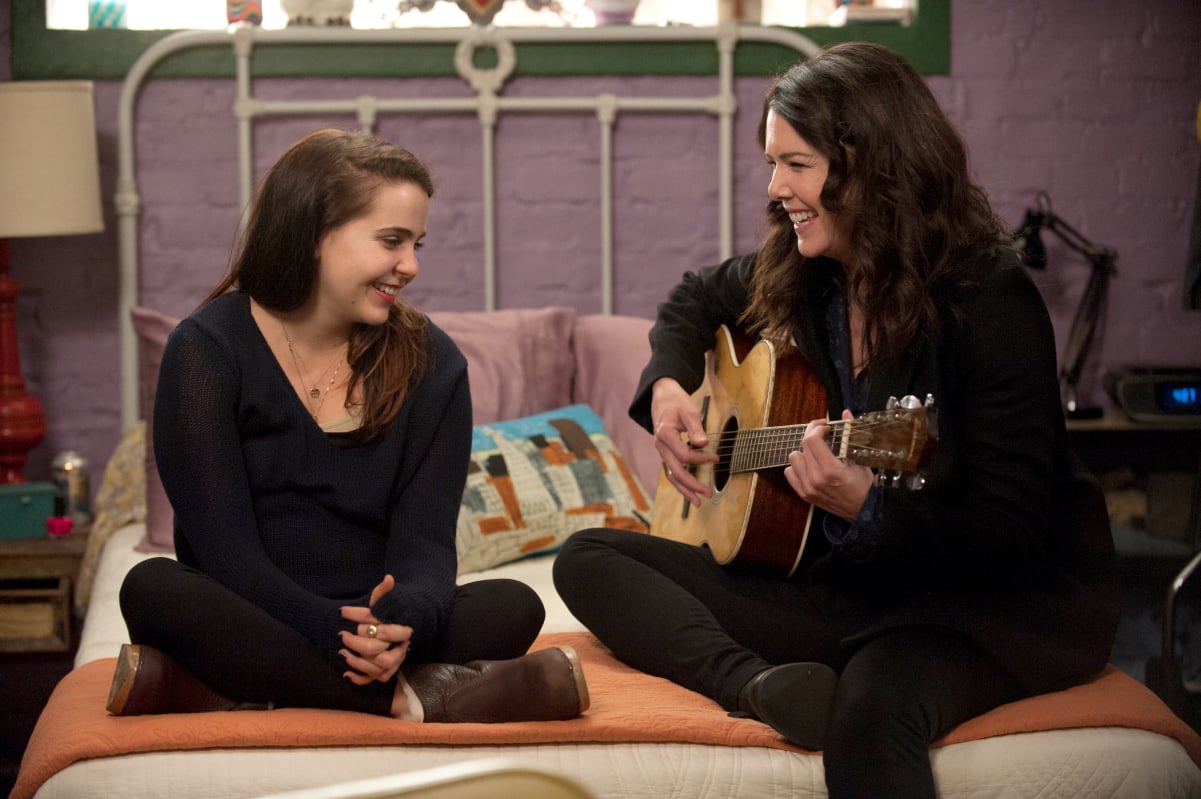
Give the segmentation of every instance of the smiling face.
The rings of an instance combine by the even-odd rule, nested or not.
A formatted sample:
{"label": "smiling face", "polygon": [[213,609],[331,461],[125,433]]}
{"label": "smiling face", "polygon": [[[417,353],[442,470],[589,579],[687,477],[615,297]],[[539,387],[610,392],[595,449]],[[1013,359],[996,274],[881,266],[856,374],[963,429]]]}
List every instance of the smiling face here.
{"label": "smiling face", "polygon": [[316,295],[316,312],[331,321],[377,325],[384,323],[400,292],[418,273],[417,252],[426,233],[430,199],[422,188],[412,182],[382,183],[373,193],[370,204],[364,213],[322,235],[316,251],[319,273],[319,283]]}
{"label": "smiling face", "polygon": [[798,134],[788,121],[773,111],[768,111],[765,128],[765,154],[767,162],[772,168],[772,176],[768,188],[769,198],[780,203],[792,221],[799,252],[806,257],[826,256],[845,264],[848,253],[846,237],[836,215],[825,210],[820,199],[829,169],[828,159],[811,146]]}

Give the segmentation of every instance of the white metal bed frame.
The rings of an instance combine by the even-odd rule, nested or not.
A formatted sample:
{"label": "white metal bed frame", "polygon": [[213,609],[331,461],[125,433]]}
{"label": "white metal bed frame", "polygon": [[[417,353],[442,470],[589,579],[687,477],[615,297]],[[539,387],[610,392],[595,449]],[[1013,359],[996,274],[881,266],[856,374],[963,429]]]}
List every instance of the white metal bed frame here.
{"label": "white metal bed frame", "polygon": [[[190,48],[217,45],[232,45],[236,62],[237,97],[233,109],[238,128],[240,202],[243,209],[248,208],[253,192],[253,123],[258,118],[330,113],[355,114],[362,129],[372,130],[379,114],[476,113],[482,130],[483,253],[485,310],[495,308],[495,196],[494,129],[500,112],[593,112],[600,123],[601,280],[602,312],[612,313],[612,131],[619,112],[671,112],[711,114],[719,117],[719,246],[722,259],[732,254],[733,179],[733,124],[737,107],[734,89],[734,53],[740,41],[771,42],[787,46],[808,57],[820,49],[813,41],[789,29],[729,24],[703,28],[619,26],[588,29],[554,28],[504,28],[360,30],[308,28],[269,30],[243,25],[228,31],[185,31],[168,36],[146,50],[130,69],[121,92],[118,115],[118,176],[115,198],[119,235],[119,310],[122,429],[127,429],[139,419],[138,345],[128,313],[139,303],[139,199],[135,163],[134,118],[139,91],[155,65],[168,56]],[[455,43],[455,69],[476,93],[472,98],[385,98],[372,96],[306,101],[271,101],[253,96],[251,54],[256,46],[295,44],[405,44],[409,43]],[[719,51],[718,92],[708,97],[622,97],[607,93],[589,97],[501,97],[500,92],[516,65],[516,43],[550,43],[619,42],[656,43],[712,41]],[[497,65],[481,69],[474,64],[475,51],[482,48],[495,50]]]}

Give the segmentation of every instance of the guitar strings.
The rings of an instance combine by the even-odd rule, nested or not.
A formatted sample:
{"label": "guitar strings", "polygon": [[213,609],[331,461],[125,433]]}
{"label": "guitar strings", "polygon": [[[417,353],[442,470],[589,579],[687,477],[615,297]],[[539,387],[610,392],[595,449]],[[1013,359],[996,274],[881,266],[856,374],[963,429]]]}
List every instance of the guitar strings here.
{"label": "guitar strings", "polygon": [[[742,473],[784,465],[790,452],[803,449],[801,439],[809,425],[798,424],[775,427],[755,428],[722,432],[715,444],[705,447],[705,451],[715,452],[731,473]],[[896,427],[896,419],[882,419],[876,416],[852,420],[832,420],[829,424],[831,432],[827,438],[829,445],[838,458],[877,462],[869,465],[883,468],[900,466],[909,458],[910,446],[904,446],[900,452],[860,441],[856,443],[856,439],[868,438],[876,427]]]}
{"label": "guitar strings", "polygon": [[[720,456],[727,456],[737,448],[748,448],[754,450],[773,450],[785,448],[781,445],[790,445],[790,451],[802,449],[800,444],[808,425],[799,424],[784,426],[777,428],[761,428],[720,433],[717,443],[705,446],[702,450],[715,453]],[[829,440],[834,449],[841,449],[842,437],[847,434],[847,426],[854,426],[850,433],[852,439],[857,432],[869,433],[880,427],[895,427],[895,420],[877,420],[859,421],[836,420],[829,423],[832,430]],[[859,448],[871,451],[888,452],[884,448],[865,445]]]}

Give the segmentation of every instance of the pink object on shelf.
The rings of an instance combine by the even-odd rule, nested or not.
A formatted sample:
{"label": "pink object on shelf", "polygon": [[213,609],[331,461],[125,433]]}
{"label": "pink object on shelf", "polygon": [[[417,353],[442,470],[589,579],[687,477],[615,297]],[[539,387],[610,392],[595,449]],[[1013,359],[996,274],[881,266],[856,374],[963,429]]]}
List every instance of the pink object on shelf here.
{"label": "pink object on shelf", "polygon": [[48,517],[46,521],[46,527],[48,535],[56,537],[71,534],[73,527],[73,520],[69,517],[55,516],[57,517]]}

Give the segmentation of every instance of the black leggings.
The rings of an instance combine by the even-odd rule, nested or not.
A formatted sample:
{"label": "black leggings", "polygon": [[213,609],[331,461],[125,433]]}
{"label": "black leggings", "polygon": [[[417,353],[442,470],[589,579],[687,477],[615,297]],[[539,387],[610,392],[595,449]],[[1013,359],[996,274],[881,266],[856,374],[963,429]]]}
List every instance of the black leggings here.
{"label": "black leggings", "polygon": [[957,632],[933,627],[904,628],[879,636],[853,651],[845,650],[802,587],[793,581],[738,573],[717,564],[707,550],[648,535],[599,528],[574,534],[555,559],[555,586],[573,614],[625,663],[710,697],[729,711],[737,710],[740,690],[757,671],[785,662],[822,661],[841,674],[823,758],[830,799],[936,797],[929,757],[929,744],[969,718],[1026,695],[1014,679]]}
{"label": "black leggings", "polygon": [[[307,707],[348,710],[389,715],[396,681],[357,686],[342,676],[343,671],[304,636],[203,573],[168,558],[154,558],[139,563],[127,574],[120,592],[121,608],[133,643],[148,645],[171,655],[220,694],[242,702],[271,703],[278,707]],[[428,647],[412,654],[412,662],[464,663],[481,659],[509,659],[523,655],[535,639],[544,620],[544,609],[535,592],[526,585],[512,580],[487,580],[458,586],[449,622]]]}

